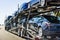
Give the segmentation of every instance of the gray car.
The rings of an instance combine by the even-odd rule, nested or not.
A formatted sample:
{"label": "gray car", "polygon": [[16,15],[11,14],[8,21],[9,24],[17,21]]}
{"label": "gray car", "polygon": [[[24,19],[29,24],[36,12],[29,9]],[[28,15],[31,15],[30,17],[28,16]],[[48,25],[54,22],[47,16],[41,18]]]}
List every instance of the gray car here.
{"label": "gray car", "polygon": [[[33,18],[31,18],[29,22],[30,24],[34,25],[34,27],[38,27],[40,31],[39,31],[39,35],[42,36],[43,34],[44,36],[51,36],[51,37],[60,36],[60,21],[59,18],[55,16],[51,16],[51,15],[41,15],[41,16],[38,15],[38,16],[34,16]],[[35,25],[34,24],[35,24]],[[37,25],[37,26],[36,26]],[[41,32],[40,32],[41,31]]]}

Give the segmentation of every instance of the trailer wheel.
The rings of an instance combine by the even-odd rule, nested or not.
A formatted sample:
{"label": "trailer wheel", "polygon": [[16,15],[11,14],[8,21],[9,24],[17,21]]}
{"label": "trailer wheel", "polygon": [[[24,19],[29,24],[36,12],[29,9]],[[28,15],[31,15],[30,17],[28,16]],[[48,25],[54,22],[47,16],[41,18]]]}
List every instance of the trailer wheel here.
{"label": "trailer wheel", "polygon": [[5,27],[5,30],[8,31],[10,29],[7,27]]}
{"label": "trailer wheel", "polygon": [[6,26],[5,29],[6,31]]}

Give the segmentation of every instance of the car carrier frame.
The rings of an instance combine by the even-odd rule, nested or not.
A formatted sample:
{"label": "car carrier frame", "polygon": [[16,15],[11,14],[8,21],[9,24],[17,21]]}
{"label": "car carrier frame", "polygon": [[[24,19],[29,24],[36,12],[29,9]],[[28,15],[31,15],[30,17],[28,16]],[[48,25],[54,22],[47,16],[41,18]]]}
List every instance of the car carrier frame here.
{"label": "car carrier frame", "polygon": [[[48,6],[50,5],[48,5],[45,7],[40,6],[39,4],[34,6],[29,6],[32,5],[28,3],[28,7],[30,8],[24,10],[19,13],[18,11],[18,13],[15,17],[14,15],[10,20],[9,18],[9,23],[12,24],[13,24],[13,22],[17,24],[16,25],[14,28],[13,25],[11,25],[11,29],[8,30],[8,31],[18,35],[19,36],[24,37],[28,39],[34,40],[37,34],[38,30],[38,27],[37,29],[33,28],[35,29],[31,28],[30,29],[30,24],[28,23],[29,19],[37,15],[43,14],[47,12],[54,11],[59,11],[60,9],[60,8],[57,8],[60,4],[56,6],[55,4],[53,5]],[[23,22],[22,24],[19,23],[22,17],[26,17],[26,24],[25,22],[26,27],[23,26]],[[18,10],[19,12],[19,7]]]}

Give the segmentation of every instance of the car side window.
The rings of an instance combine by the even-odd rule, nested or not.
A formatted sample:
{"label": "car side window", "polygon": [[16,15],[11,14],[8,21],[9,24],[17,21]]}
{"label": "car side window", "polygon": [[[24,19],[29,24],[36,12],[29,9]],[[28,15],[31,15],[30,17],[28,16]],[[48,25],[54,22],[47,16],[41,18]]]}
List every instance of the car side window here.
{"label": "car side window", "polygon": [[39,23],[43,22],[43,18],[41,17],[39,17],[38,23]]}
{"label": "car side window", "polygon": [[39,16],[37,16],[33,18],[30,20],[36,23],[40,23],[42,18]]}
{"label": "car side window", "polygon": [[41,18],[42,22],[49,21],[47,19],[42,16],[42,20]]}

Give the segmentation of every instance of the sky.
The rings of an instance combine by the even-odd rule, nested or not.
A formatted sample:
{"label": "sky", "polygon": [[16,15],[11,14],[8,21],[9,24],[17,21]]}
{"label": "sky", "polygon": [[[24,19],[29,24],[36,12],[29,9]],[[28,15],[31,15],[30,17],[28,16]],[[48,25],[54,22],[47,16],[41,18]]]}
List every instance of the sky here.
{"label": "sky", "polygon": [[14,13],[18,8],[18,3],[20,8],[20,4],[21,5],[25,2],[29,2],[31,0],[0,0],[0,24],[4,24],[4,20],[10,15],[13,15]]}

